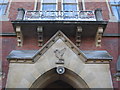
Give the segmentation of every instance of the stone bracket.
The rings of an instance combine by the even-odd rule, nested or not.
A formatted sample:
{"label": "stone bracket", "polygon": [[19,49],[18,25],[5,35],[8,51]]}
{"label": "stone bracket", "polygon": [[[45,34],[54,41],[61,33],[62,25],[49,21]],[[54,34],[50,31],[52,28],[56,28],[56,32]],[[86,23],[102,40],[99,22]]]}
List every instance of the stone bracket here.
{"label": "stone bracket", "polygon": [[103,33],[103,27],[98,27],[98,28],[96,35],[96,39],[95,37],[96,41],[95,39],[96,47],[101,47],[101,41]]}
{"label": "stone bracket", "polygon": [[16,26],[16,30],[17,40],[17,46],[21,47],[23,44],[23,35],[21,30],[21,26]]}
{"label": "stone bracket", "polygon": [[43,46],[43,30],[42,26],[38,26],[37,30],[38,38],[38,45],[39,47]]}
{"label": "stone bracket", "polygon": [[81,42],[81,40],[82,28],[81,26],[77,26],[76,35],[76,46],[79,47]]}

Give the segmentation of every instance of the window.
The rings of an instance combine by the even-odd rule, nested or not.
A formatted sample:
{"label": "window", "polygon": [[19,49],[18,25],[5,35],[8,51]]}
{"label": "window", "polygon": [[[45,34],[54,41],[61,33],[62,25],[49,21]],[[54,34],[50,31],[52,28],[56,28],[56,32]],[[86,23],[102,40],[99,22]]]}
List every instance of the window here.
{"label": "window", "polygon": [[120,20],[120,0],[110,0],[110,4],[112,9],[113,15],[116,16],[117,20]]}
{"label": "window", "polygon": [[56,0],[49,0],[51,1],[47,0],[43,0],[42,5],[42,10],[45,11],[55,11],[56,9]]}
{"label": "window", "polygon": [[77,11],[77,4],[76,0],[63,0],[63,10],[66,11]]}
{"label": "window", "polygon": [[8,4],[8,0],[0,0],[0,15],[4,15],[6,13],[6,9]]}
{"label": "window", "polygon": [[[55,16],[57,13],[55,12],[57,9],[57,2],[56,1],[58,0],[43,0],[42,2],[42,6],[41,10],[42,8],[43,18],[45,17],[45,18],[49,17],[47,18],[55,18]],[[54,16],[54,17],[53,17],[53,16]]]}
{"label": "window", "polygon": [[63,14],[65,18],[75,18],[77,15],[77,11],[76,13],[77,9],[77,6],[78,8],[76,0],[63,0],[63,5],[62,10],[63,8]]}

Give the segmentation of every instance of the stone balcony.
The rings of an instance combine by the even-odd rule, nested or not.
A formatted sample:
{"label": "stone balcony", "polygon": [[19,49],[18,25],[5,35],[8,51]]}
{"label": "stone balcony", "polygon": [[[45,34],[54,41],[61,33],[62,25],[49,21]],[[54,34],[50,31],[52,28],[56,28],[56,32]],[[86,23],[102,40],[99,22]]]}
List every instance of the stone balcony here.
{"label": "stone balcony", "polygon": [[29,10],[25,10],[21,8],[19,8],[18,11],[18,15],[16,19],[17,20],[38,20],[36,21],[41,20],[51,20],[49,21],[53,20],[51,21],[55,20],[62,21],[60,20],[64,21],[68,20],[66,21],[72,21],[70,20],[75,21],[103,21],[102,15],[102,11],[101,9],[97,9],[94,11],[90,10],[92,11],[89,10],[88,12],[88,10],[84,11],[37,11]]}
{"label": "stone balcony", "polygon": [[[88,37],[88,38],[92,37],[95,38],[95,42],[96,46],[101,46],[101,42],[102,36],[106,27],[106,26],[108,22],[103,20],[102,14],[102,10],[101,9],[97,9],[93,11],[92,10],[86,11],[40,11],[24,10],[23,8],[19,8],[18,10],[18,14],[16,20],[12,21],[11,21],[13,25],[15,31],[17,35],[17,38],[18,46],[22,46],[23,44],[23,39],[25,31],[30,30],[28,31],[32,30],[33,33],[37,33],[38,35],[38,46],[42,46],[44,42],[44,38],[48,37],[49,38],[52,36],[59,30],[66,34],[68,37],[72,37],[75,38],[76,45],[79,47],[81,42],[81,39],[84,38]],[[35,29],[32,29],[33,28]]]}
{"label": "stone balcony", "polygon": [[83,21],[96,21],[96,19],[94,11],[26,11],[24,16],[23,20],[77,20],[80,21],[78,20]]}

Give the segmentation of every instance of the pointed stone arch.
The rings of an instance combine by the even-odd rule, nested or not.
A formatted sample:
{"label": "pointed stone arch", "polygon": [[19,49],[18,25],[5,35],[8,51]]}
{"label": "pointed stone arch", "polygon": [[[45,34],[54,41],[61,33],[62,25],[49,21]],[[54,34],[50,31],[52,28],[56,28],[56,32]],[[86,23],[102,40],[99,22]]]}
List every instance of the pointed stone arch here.
{"label": "pointed stone arch", "polygon": [[66,68],[66,72],[62,75],[57,74],[56,72],[56,68],[54,68],[46,72],[35,80],[35,81],[31,86],[30,88],[44,88],[51,83],[56,82],[54,81],[60,80],[65,82],[72,86],[74,88],[89,88],[89,87],[85,81],[78,75],[74,72]]}
{"label": "pointed stone arch", "polygon": [[[102,51],[100,52],[92,51],[88,51],[86,54],[74,45],[61,31],[58,31],[41,49],[35,52],[31,51],[20,51],[17,53],[18,51],[13,51],[8,57],[9,62],[10,60],[8,76],[7,81],[6,87],[9,88],[22,88],[39,87],[37,88],[41,87],[41,88],[45,86],[44,81],[45,83],[45,80],[41,81],[41,85],[43,85],[42,87],[38,85],[40,85],[39,82],[37,86],[37,81],[40,81],[40,79],[46,76],[46,77],[51,79],[48,81],[53,81],[57,80],[58,76],[57,73],[53,73],[51,72],[55,70],[53,69],[57,67],[56,61],[58,61],[58,59],[55,55],[54,51],[57,49],[60,50],[64,48],[66,48],[63,58],[65,62],[64,61],[63,67],[66,68],[67,72],[63,75],[62,80],[67,82],[67,83],[71,82],[74,86],[72,87],[79,88],[111,88],[113,87],[112,82],[110,70],[109,62],[111,59],[111,58],[107,53]],[[54,80],[52,79],[52,75],[51,77],[48,77],[49,71],[51,74],[57,78]],[[103,56],[99,56],[99,53],[101,54]],[[91,54],[92,52],[92,56],[91,58]],[[70,77],[72,78],[67,78]]]}

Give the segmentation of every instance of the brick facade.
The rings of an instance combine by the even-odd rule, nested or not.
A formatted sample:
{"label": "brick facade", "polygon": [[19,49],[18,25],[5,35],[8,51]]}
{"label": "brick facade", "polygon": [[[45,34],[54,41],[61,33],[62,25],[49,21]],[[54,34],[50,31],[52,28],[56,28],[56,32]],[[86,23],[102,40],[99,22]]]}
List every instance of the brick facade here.
{"label": "brick facade", "polygon": [[[6,61],[6,56],[13,50],[37,50],[41,47],[38,47],[37,37],[37,33],[31,31],[35,29],[33,28],[30,29],[32,30],[28,30],[24,31],[24,43],[22,47],[18,47],[17,44],[16,40],[16,36],[0,36],[1,39],[2,37],[2,42],[0,43],[2,46],[2,66],[3,71],[6,75],[4,79],[3,78],[2,87],[4,88],[6,84],[6,80],[9,67],[8,66],[9,64],[7,60]],[[96,47],[94,43],[94,38],[83,38],[81,44],[80,49],[83,50],[105,50],[109,52],[113,58],[113,60],[110,64],[111,75],[113,76],[116,72],[116,62],[120,53],[118,48],[120,48],[119,42],[120,44],[120,38],[116,37],[105,37],[105,35],[102,39],[102,47]],[[17,15],[17,8],[23,8],[27,10],[33,10],[34,8],[34,2],[12,2],[10,8],[9,21],[2,21],[2,33],[15,33],[15,32],[12,25],[10,21],[12,20],[15,20]],[[109,13],[108,8],[106,4],[106,2],[86,2],[85,5],[86,10],[95,10],[97,8],[102,8],[103,14],[103,19],[105,20],[109,20]],[[104,33],[115,34],[113,33],[118,33],[119,28],[118,27],[118,23],[116,22],[109,22],[106,29]],[[112,76],[113,82],[114,89],[115,88],[119,88],[120,90],[120,82],[117,82]],[[74,37],[69,37],[74,43]],[[47,41],[49,39],[44,38],[44,40],[46,40]],[[60,11],[60,9],[62,7],[58,7]],[[33,36],[30,35],[31,33]],[[61,2],[57,3],[60,4],[60,3]],[[40,4],[41,3],[37,4],[40,5]],[[38,8],[40,7],[39,5]],[[29,31],[29,34],[28,33]]]}

